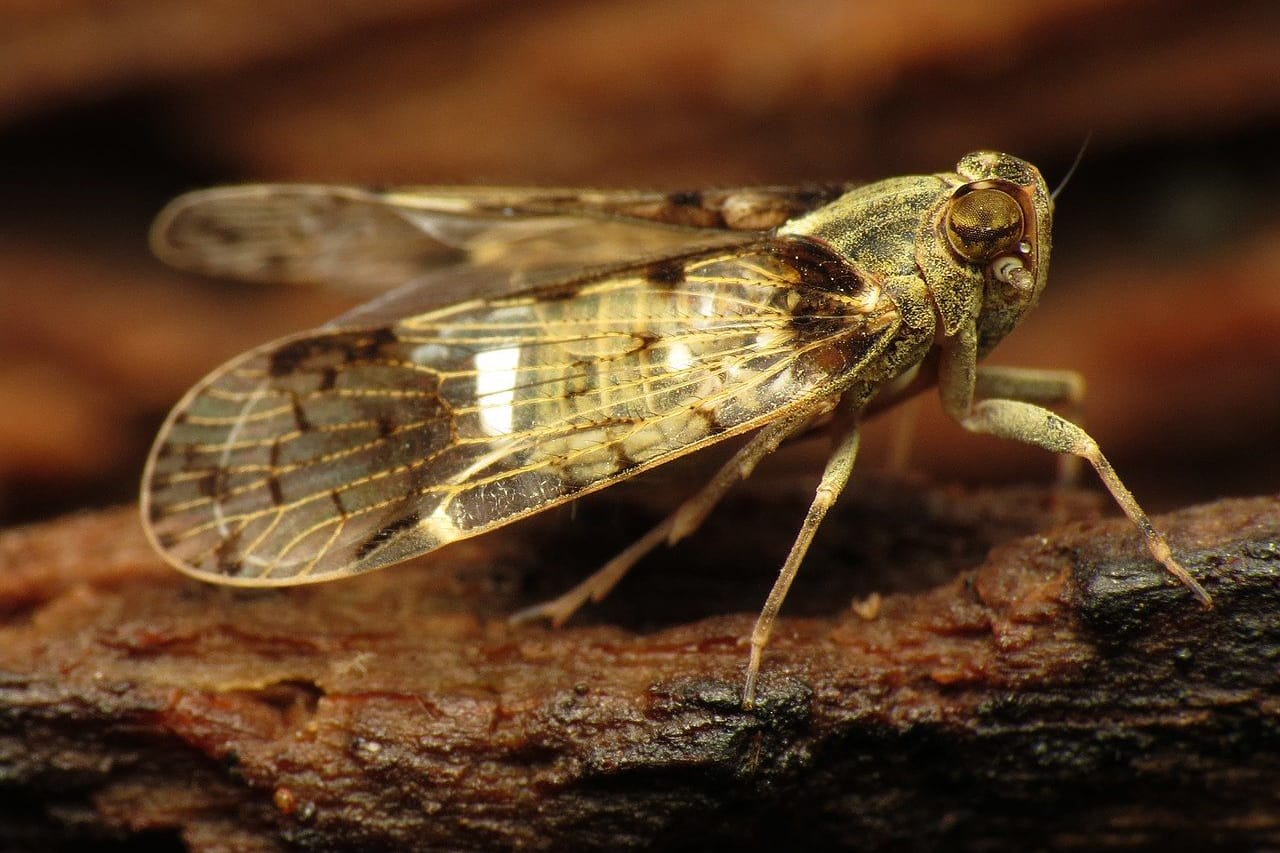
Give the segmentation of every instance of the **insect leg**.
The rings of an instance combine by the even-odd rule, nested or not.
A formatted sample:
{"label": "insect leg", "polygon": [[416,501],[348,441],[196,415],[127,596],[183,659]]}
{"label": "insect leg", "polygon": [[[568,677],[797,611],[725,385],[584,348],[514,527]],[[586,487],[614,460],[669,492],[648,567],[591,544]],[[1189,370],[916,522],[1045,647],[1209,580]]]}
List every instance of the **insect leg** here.
{"label": "insect leg", "polygon": [[896,475],[902,475],[908,470],[910,455],[920,417],[921,397],[917,396],[908,399],[898,405],[894,411],[895,420],[892,425],[892,433],[886,467],[888,471]]}
{"label": "insect leg", "polygon": [[1100,450],[1095,440],[1080,427],[1051,411],[1033,403],[1014,399],[987,399],[974,403],[974,395],[978,374],[976,366],[976,333],[971,325],[968,330],[962,330],[944,351],[939,371],[939,388],[946,411],[968,431],[994,435],[1041,447],[1052,452],[1073,454],[1089,462],[1122,510],[1144,536],[1150,553],[1207,607],[1212,606],[1212,600],[1208,593],[1173,557],[1167,540],[1155,527]]}
{"label": "insect leg", "polygon": [[[977,370],[975,396],[980,399],[991,398],[1013,399],[1045,406],[1065,406],[1066,419],[1077,425],[1081,424],[1086,386],[1084,379],[1078,372],[1066,370],[1023,368],[995,366],[979,366]],[[1058,484],[1064,487],[1075,485],[1079,480],[1081,457],[1071,454],[1059,455]]]}
{"label": "insect leg", "polygon": [[809,408],[762,428],[723,465],[705,486],[682,503],[672,514],[582,582],[556,598],[517,612],[511,618],[512,622],[521,623],[543,618],[549,619],[554,626],[560,626],[588,601],[601,601],[636,563],[664,542],[671,545],[694,532],[733,485],[749,476],[760,461],[775,450],[787,438],[803,430],[813,416],[822,410]]}
{"label": "insect leg", "polygon": [[828,461],[804,521],[753,629],[750,654],[743,693],[743,706],[749,709],[754,705],[756,686],[762,655],[783,602],[821,522],[845,486],[852,471],[858,449],[860,436],[856,423],[844,433]]}

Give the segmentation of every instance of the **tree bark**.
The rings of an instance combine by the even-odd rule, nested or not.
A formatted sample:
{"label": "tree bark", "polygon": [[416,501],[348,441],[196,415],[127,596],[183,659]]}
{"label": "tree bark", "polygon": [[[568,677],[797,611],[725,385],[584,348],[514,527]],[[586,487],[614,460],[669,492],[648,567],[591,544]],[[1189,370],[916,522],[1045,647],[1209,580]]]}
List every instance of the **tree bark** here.
{"label": "tree bark", "polygon": [[973,849],[1255,848],[1280,844],[1280,496],[1218,501],[1159,518],[1184,562],[1216,598],[1207,611],[1150,560],[1125,520],[1097,518],[1097,495],[1017,488],[970,492],[870,479],[827,521],[767,652],[757,708],[740,707],[746,635],[799,515],[800,482],[775,481],[727,505],[698,537],[645,563],[603,604],[580,613],[566,629],[507,625],[510,611],[562,589],[654,520],[645,510],[600,497],[579,509],[459,544],[428,560],[340,583],[260,593],[201,585],[167,568],[144,544],[132,509],[81,515],[0,536],[0,847],[50,849],[115,838],[135,849],[311,849],[566,850],[953,847]]}

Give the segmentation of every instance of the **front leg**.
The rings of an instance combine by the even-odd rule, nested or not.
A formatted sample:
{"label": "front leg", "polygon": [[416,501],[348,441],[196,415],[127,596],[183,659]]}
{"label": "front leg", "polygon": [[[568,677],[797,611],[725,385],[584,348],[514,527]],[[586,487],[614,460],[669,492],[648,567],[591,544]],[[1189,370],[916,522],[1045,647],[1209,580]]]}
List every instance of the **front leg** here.
{"label": "front leg", "polygon": [[[1078,372],[1066,370],[1023,368],[996,366],[977,366],[974,396],[978,399],[1012,399],[1043,406],[1064,407],[1066,420],[1078,425],[1082,422],[1085,381]],[[1075,486],[1080,480],[1080,456],[1069,454],[1059,454],[1058,483],[1061,487]]]}
{"label": "front leg", "polygon": [[1085,395],[1085,381],[1078,372],[1069,370],[1009,367],[1003,366],[978,366],[976,373],[975,398],[1011,398],[1047,406],[1066,405],[1071,411],[1074,421]]}
{"label": "front leg", "polygon": [[1021,391],[1030,391],[1025,396],[1037,400],[1036,389],[1044,390],[1043,384],[1027,383],[1025,373],[1020,383],[1009,371],[985,372],[984,389],[1003,391],[1006,396],[975,400],[980,375],[976,362],[976,331],[971,323],[944,346],[939,364],[939,388],[944,407],[950,416],[971,432],[989,434],[1041,447],[1052,452],[1071,454],[1090,463],[1121,508],[1143,535],[1151,554],[1207,607],[1212,606],[1212,599],[1204,588],[1174,559],[1165,537],[1156,529],[1100,450],[1095,440],[1076,424],[1027,399],[1016,399]]}

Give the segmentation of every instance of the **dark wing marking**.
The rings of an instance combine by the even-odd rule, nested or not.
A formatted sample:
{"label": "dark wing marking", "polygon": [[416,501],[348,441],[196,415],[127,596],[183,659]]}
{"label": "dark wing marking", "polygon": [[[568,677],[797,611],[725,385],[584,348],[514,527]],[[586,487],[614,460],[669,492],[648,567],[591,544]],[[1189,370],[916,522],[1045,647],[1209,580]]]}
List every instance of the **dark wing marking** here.
{"label": "dark wing marking", "polygon": [[589,492],[723,438],[750,430],[794,408],[834,396],[862,376],[891,339],[900,319],[891,301],[820,248],[797,240],[762,240],[745,249],[701,252],[662,263],[597,274],[498,299],[476,299],[377,328],[322,330],[268,345],[224,365],[190,392],[170,416],[154,447],[144,482],[143,511],[152,538],[173,564],[205,579],[251,585],[304,583],[357,573],[423,553]]}

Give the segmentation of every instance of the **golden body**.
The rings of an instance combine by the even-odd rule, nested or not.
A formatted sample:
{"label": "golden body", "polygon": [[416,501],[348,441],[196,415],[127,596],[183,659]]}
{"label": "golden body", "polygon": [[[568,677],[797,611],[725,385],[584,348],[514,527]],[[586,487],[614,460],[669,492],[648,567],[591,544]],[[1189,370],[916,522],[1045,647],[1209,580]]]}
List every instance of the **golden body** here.
{"label": "golden body", "polygon": [[255,586],[314,582],[382,567],[513,521],[731,436],[756,432],[719,475],[651,534],[571,594],[531,612],[561,621],[589,597],[601,597],[644,552],[692,531],[725,491],[786,438],[823,419],[835,425],[836,448],[802,530],[754,633],[745,698],[749,704],[769,629],[812,535],[853,468],[860,415],[937,382],[947,410],[967,429],[1000,435],[1086,458],[1146,535],[1153,554],[1203,598],[1086,434],[1037,404],[1071,399],[1081,385],[1068,374],[979,369],[976,362],[1015,326],[1045,287],[1053,201],[1034,167],[1006,155],[981,152],[964,157],[955,172],[893,179],[863,186],[673,194],[431,189],[379,194],[344,188],[263,186],[206,191],[177,200],[156,223],[156,251],[180,266],[270,280],[345,280],[369,289],[405,285],[328,326],[251,351],[209,375],[178,404],[158,438],[144,478],[142,507],[149,535],[170,563],[205,580]]}

